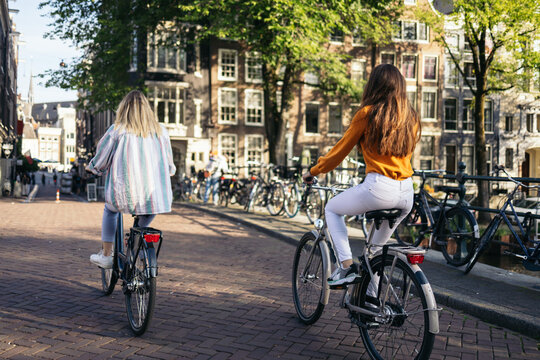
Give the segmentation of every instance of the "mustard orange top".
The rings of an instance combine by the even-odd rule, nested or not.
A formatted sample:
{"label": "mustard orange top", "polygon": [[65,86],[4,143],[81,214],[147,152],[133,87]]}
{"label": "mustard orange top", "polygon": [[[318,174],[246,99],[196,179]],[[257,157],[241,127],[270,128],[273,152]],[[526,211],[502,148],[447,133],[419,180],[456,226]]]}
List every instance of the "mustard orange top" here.
{"label": "mustard orange top", "polygon": [[[366,106],[359,110],[353,118],[349,127],[343,136],[338,142],[326,155],[319,158],[317,164],[309,170],[313,176],[328,172],[334,169],[341,163],[363,136],[368,125],[369,117],[369,107]],[[413,172],[411,161],[412,153],[404,157],[399,157],[382,155],[372,151],[367,145],[364,137],[360,143],[366,166],[366,173],[375,172],[396,180],[403,180],[412,176]]]}

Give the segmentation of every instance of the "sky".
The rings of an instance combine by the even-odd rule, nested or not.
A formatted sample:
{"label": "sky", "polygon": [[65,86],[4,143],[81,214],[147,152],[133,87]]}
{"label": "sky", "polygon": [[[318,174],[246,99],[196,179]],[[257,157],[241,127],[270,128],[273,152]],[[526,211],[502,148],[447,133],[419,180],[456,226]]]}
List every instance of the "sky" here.
{"label": "sky", "polygon": [[59,40],[44,39],[43,36],[49,29],[48,25],[52,20],[45,9],[38,9],[38,5],[43,0],[9,0],[9,8],[19,10],[19,14],[14,14],[13,18],[17,31],[21,33],[20,40],[24,43],[19,45],[19,63],[17,84],[18,88],[17,92],[22,95],[23,100],[27,98],[31,72],[33,76],[34,96],[34,103],[64,101],[70,101],[78,99],[76,91],[67,91],[60,88],[46,88],[44,84],[47,79],[36,76],[50,69],[58,69],[61,61],[68,63],[75,57],[79,56],[79,52],[70,43]]}

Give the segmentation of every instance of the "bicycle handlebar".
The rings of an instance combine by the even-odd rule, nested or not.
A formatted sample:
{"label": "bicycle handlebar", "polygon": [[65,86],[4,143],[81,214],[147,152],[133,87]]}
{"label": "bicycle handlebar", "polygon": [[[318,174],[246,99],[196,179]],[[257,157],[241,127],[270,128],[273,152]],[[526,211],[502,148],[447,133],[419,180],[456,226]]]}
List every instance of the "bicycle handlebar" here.
{"label": "bicycle handlebar", "polygon": [[540,185],[526,185],[523,183],[519,181],[514,179],[506,170],[503,165],[494,165],[494,169],[492,173],[499,172],[497,171],[502,171],[510,181],[514,183],[518,186],[523,186],[523,187],[531,189],[536,188],[540,189]]}

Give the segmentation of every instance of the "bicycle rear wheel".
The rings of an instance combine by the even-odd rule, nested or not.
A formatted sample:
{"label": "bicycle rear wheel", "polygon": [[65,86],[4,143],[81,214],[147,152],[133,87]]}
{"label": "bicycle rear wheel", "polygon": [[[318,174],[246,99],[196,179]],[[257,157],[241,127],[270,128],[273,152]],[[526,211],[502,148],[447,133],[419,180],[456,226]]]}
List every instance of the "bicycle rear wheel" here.
{"label": "bicycle rear wheel", "polygon": [[133,332],[137,336],[142,335],[146,330],[152,318],[155,304],[156,284],[156,278],[148,276],[150,272],[147,268],[146,261],[146,251],[141,246],[139,254],[135,260],[136,248],[131,247],[128,259],[130,269],[126,278],[125,293],[125,299],[127,314],[130,326]]}
{"label": "bicycle rear wheel", "polygon": [[464,271],[465,274],[467,274],[471,271],[475,264],[478,260],[480,256],[486,248],[489,243],[490,236],[485,236],[484,234],[484,237],[480,242],[478,246],[473,250],[471,257]]}
{"label": "bicycle rear wheel", "polygon": [[[310,232],[304,234],[297,247],[293,264],[292,281],[293,298],[296,311],[301,321],[306,324],[313,324],[320,318],[325,306],[322,301],[326,284],[325,271],[322,259],[322,252],[314,234]],[[314,250],[312,246],[316,246]]]}
{"label": "bicycle rear wheel", "polygon": [[[419,279],[411,267],[400,259],[398,259],[392,272],[393,255],[387,255],[383,270],[383,280],[379,298],[378,294],[379,276],[376,275],[383,264],[382,256],[375,257],[370,263],[374,274],[372,282],[369,273],[365,272],[361,283],[355,287],[351,301],[352,304],[363,308],[381,311],[383,316],[378,318],[356,313],[352,314],[360,323],[359,328],[362,340],[369,355],[373,359],[428,359],[432,350],[435,336],[430,331],[430,319],[426,296]],[[380,305],[385,295],[387,286],[390,286],[384,308],[380,309]]]}
{"label": "bicycle rear wheel", "polygon": [[473,255],[473,251],[477,243],[477,239],[476,234],[478,229],[476,220],[470,211],[459,207],[453,207],[445,215],[445,223],[439,234],[435,234],[435,242],[441,247],[441,251],[448,263],[454,266],[461,266],[467,263]]}
{"label": "bicycle rear wheel", "polygon": [[425,235],[428,229],[428,222],[426,213],[423,207],[417,203],[415,203],[413,208],[409,214],[405,218],[396,228],[394,232],[394,236],[399,244],[406,245],[419,246],[425,238]]}

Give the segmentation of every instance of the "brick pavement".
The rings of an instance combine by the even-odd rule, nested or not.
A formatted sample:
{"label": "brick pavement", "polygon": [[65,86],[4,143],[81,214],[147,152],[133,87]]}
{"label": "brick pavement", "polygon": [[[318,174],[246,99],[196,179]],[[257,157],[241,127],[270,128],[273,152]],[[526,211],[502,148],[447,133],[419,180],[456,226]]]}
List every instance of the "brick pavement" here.
{"label": "brick pavement", "polygon": [[[41,192],[47,195],[30,204],[4,199],[0,200],[0,212],[3,216],[3,229],[0,238],[3,248],[0,266],[0,317],[0,358],[21,359],[39,358],[56,359],[67,358],[98,359],[102,358],[217,359],[297,359],[320,358],[353,359],[366,358],[357,328],[351,326],[344,311],[337,306],[338,294],[334,295],[320,320],[312,326],[303,326],[296,318],[290,292],[290,270],[294,247],[243,226],[190,209],[178,208],[171,214],[158,216],[153,225],[163,230],[166,237],[159,263],[160,269],[155,316],[146,334],[139,338],[132,337],[127,322],[122,294],[119,286],[110,298],[102,296],[100,290],[100,272],[88,262],[88,255],[99,248],[100,220],[103,203],[82,203],[65,195],[57,205],[48,192]],[[540,359],[537,341],[491,325],[452,309],[445,309],[441,315],[441,333],[437,336],[432,359]]]}

